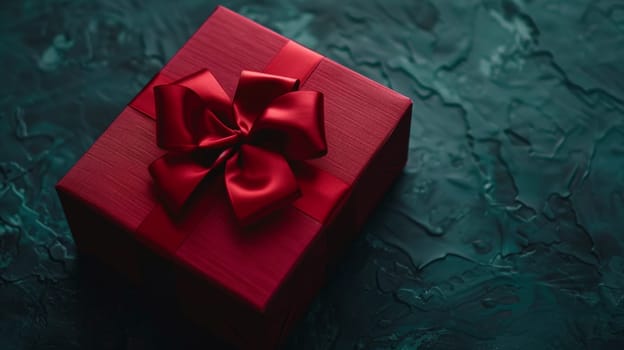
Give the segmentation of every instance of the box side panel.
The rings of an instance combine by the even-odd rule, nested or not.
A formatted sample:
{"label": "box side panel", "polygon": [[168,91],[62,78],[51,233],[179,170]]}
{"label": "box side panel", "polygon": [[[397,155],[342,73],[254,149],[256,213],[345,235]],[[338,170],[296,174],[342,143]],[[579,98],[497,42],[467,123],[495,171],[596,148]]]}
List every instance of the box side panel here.
{"label": "box side panel", "polygon": [[241,303],[220,287],[215,285],[198,274],[180,267],[172,276],[175,288],[172,292],[174,297],[170,299],[175,308],[187,319],[198,325],[203,330],[207,330],[214,336],[241,349],[273,349],[279,343],[281,325],[280,318],[271,318],[264,314],[257,311],[245,303]]}
{"label": "box side panel", "polygon": [[142,274],[140,266],[138,251],[141,249],[139,245],[125,229],[119,225],[115,224],[82,200],[74,196],[61,188],[57,188],[57,192],[61,201],[63,208],[79,253],[94,257],[99,261],[119,272],[133,283],[140,284],[142,280]]}
{"label": "box side panel", "polygon": [[355,184],[353,193],[354,201],[357,205],[355,220],[355,225],[359,231],[372,211],[379,202],[395,180],[401,173],[407,161],[411,120],[411,104],[404,114],[396,128],[388,138],[384,144],[373,157]]}
{"label": "box side panel", "polygon": [[176,317],[183,317],[179,322],[191,322],[226,342],[247,349],[272,349],[280,339],[281,321],[270,320],[247,305],[238,301],[219,287],[212,284],[190,270],[156,254],[135,239],[132,234],[110,220],[85,202],[59,187],[57,191],[79,252],[84,255],[94,258],[100,263],[113,270],[139,288],[145,293],[147,306],[155,308],[165,313],[171,313]]}
{"label": "box side panel", "polygon": [[396,178],[400,175],[407,160],[411,118],[411,103],[404,112],[397,126],[370,160],[353,187],[352,192],[341,211],[327,230],[326,235],[329,256],[336,261],[346,247],[359,232],[370,214],[390,187]]}

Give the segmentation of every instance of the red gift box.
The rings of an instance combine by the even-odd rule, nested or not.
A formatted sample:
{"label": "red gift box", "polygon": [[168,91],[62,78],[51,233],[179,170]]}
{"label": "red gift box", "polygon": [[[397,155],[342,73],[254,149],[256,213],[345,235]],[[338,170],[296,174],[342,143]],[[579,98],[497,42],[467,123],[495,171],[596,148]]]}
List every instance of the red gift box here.
{"label": "red gift box", "polygon": [[[166,296],[167,302],[227,341],[242,347],[272,347],[279,343],[322,285],[327,268],[359,230],[374,206],[401,171],[406,161],[411,112],[411,100],[297,44],[223,7],[219,7],[171,60],[120,114],[105,132],[56,186],[78,248],[83,253],[94,256],[119,270],[154,293]],[[176,127],[164,122],[159,110],[177,102],[158,102],[157,86],[186,85],[193,73],[204,72],[222,87],[224,99],[234,97],[235,106],[244,84],[243,70],[297,80],[299,91],[321,95],[321,133],[326,143],[326,155],[313,159],[289,159],[281,162],[291,168],[285,172],[296,179],[298,199],[281,201],[282,205],[249,226],[242,224],[232,192],[227,171],[218,166],[193,184],[191,193],[177,178],[170,182],[170,189],[190,192],[181,214],[171,211],[156,183],[159,178],[148,170],[155,161],[171,152],[161,148],[165,133]],[[184,115],[192,103],[185,96],[178,107]],[[250,92],[252,101],[258,94],[271,94],[265,89],[257,88]],[[156,291],[149,288],[155,279],[169,281],[164,285],[160,282]],[[280,150],[286,154],[291,150],[286,142]],[[242,154],[244,146],[232,148]],[[247,171],[254,175],[253,165]]]}

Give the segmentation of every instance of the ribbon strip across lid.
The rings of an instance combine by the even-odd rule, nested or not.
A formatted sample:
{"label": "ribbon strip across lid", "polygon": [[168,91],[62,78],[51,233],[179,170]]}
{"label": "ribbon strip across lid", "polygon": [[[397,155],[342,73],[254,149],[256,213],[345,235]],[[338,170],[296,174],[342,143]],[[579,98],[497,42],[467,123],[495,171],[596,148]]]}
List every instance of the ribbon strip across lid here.
{"label": "ribbon strip across lid", "polygon": [[169,84],[156,86],[154,90],[158,146],[169,151],[150,165],[149,169],[166,207],[174,213],[178,213],[203,179],[216,168],[225,163],[225,184],[235,215],[244,224],[248,224],[297,198],[299,190],[295,176],[290,168],[289,162],[321,157],[327,153],[324,127],[323,94],[315,91],[298,91],[299,83],[298,79],[258,72],[242,71],[234,97],[230,98],[212,74],[206,70],[202,70]]}

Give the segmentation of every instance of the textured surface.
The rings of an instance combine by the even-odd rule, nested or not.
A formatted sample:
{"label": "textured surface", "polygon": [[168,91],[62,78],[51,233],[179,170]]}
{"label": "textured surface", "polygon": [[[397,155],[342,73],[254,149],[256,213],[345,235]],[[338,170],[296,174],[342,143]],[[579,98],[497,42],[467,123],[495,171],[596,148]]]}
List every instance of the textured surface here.
{"label": "textured surface", "polygon": [[[351,247],[328,283],[288,341],[288,349],[427,349],[624,348],[624,70],[624,5],[618,0],[375,1],[341,2],[321,0],[310,3],[299,1],[225,2],[229,7],[411,97],[415,100],[410,155],[406,171],[367,223],[364,234]],[[196,332],[182,330],[175,318],[150,311],[136,290],[122,283],[110,284],[107,272],[77,256],[53,186],[149,78],[165,63],[216,6],[212,1],[76,0],[72,1],[3,1],[0,7],[0,229],[0,349],[56,348],[137,349],[207,345],[213,341]]]}

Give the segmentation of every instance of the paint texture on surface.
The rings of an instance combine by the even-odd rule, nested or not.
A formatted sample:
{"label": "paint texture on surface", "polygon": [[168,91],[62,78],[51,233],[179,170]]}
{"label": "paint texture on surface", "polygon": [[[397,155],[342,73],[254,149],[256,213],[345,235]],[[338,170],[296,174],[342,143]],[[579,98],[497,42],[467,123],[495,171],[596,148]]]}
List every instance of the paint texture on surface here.
{"label": "paint texture on surface", "polygon": [[[618,0],[344,1],[230,1],[222,4],[414,99],[408,166],[366,225],[363,233],[338,263],[328,283],[289,338],[286,349],[543,349],[624,348],[624,82],[624,5]],[[188,347],[215,342],[144,302],[140,291],[115,279],[107,270],[78,256],[53,186],[122,109],[211,13],[217,2],[200,0],[148,0],[3,1],[0,5],[0,305],[0,349],[58,348],[137,349]]]}

